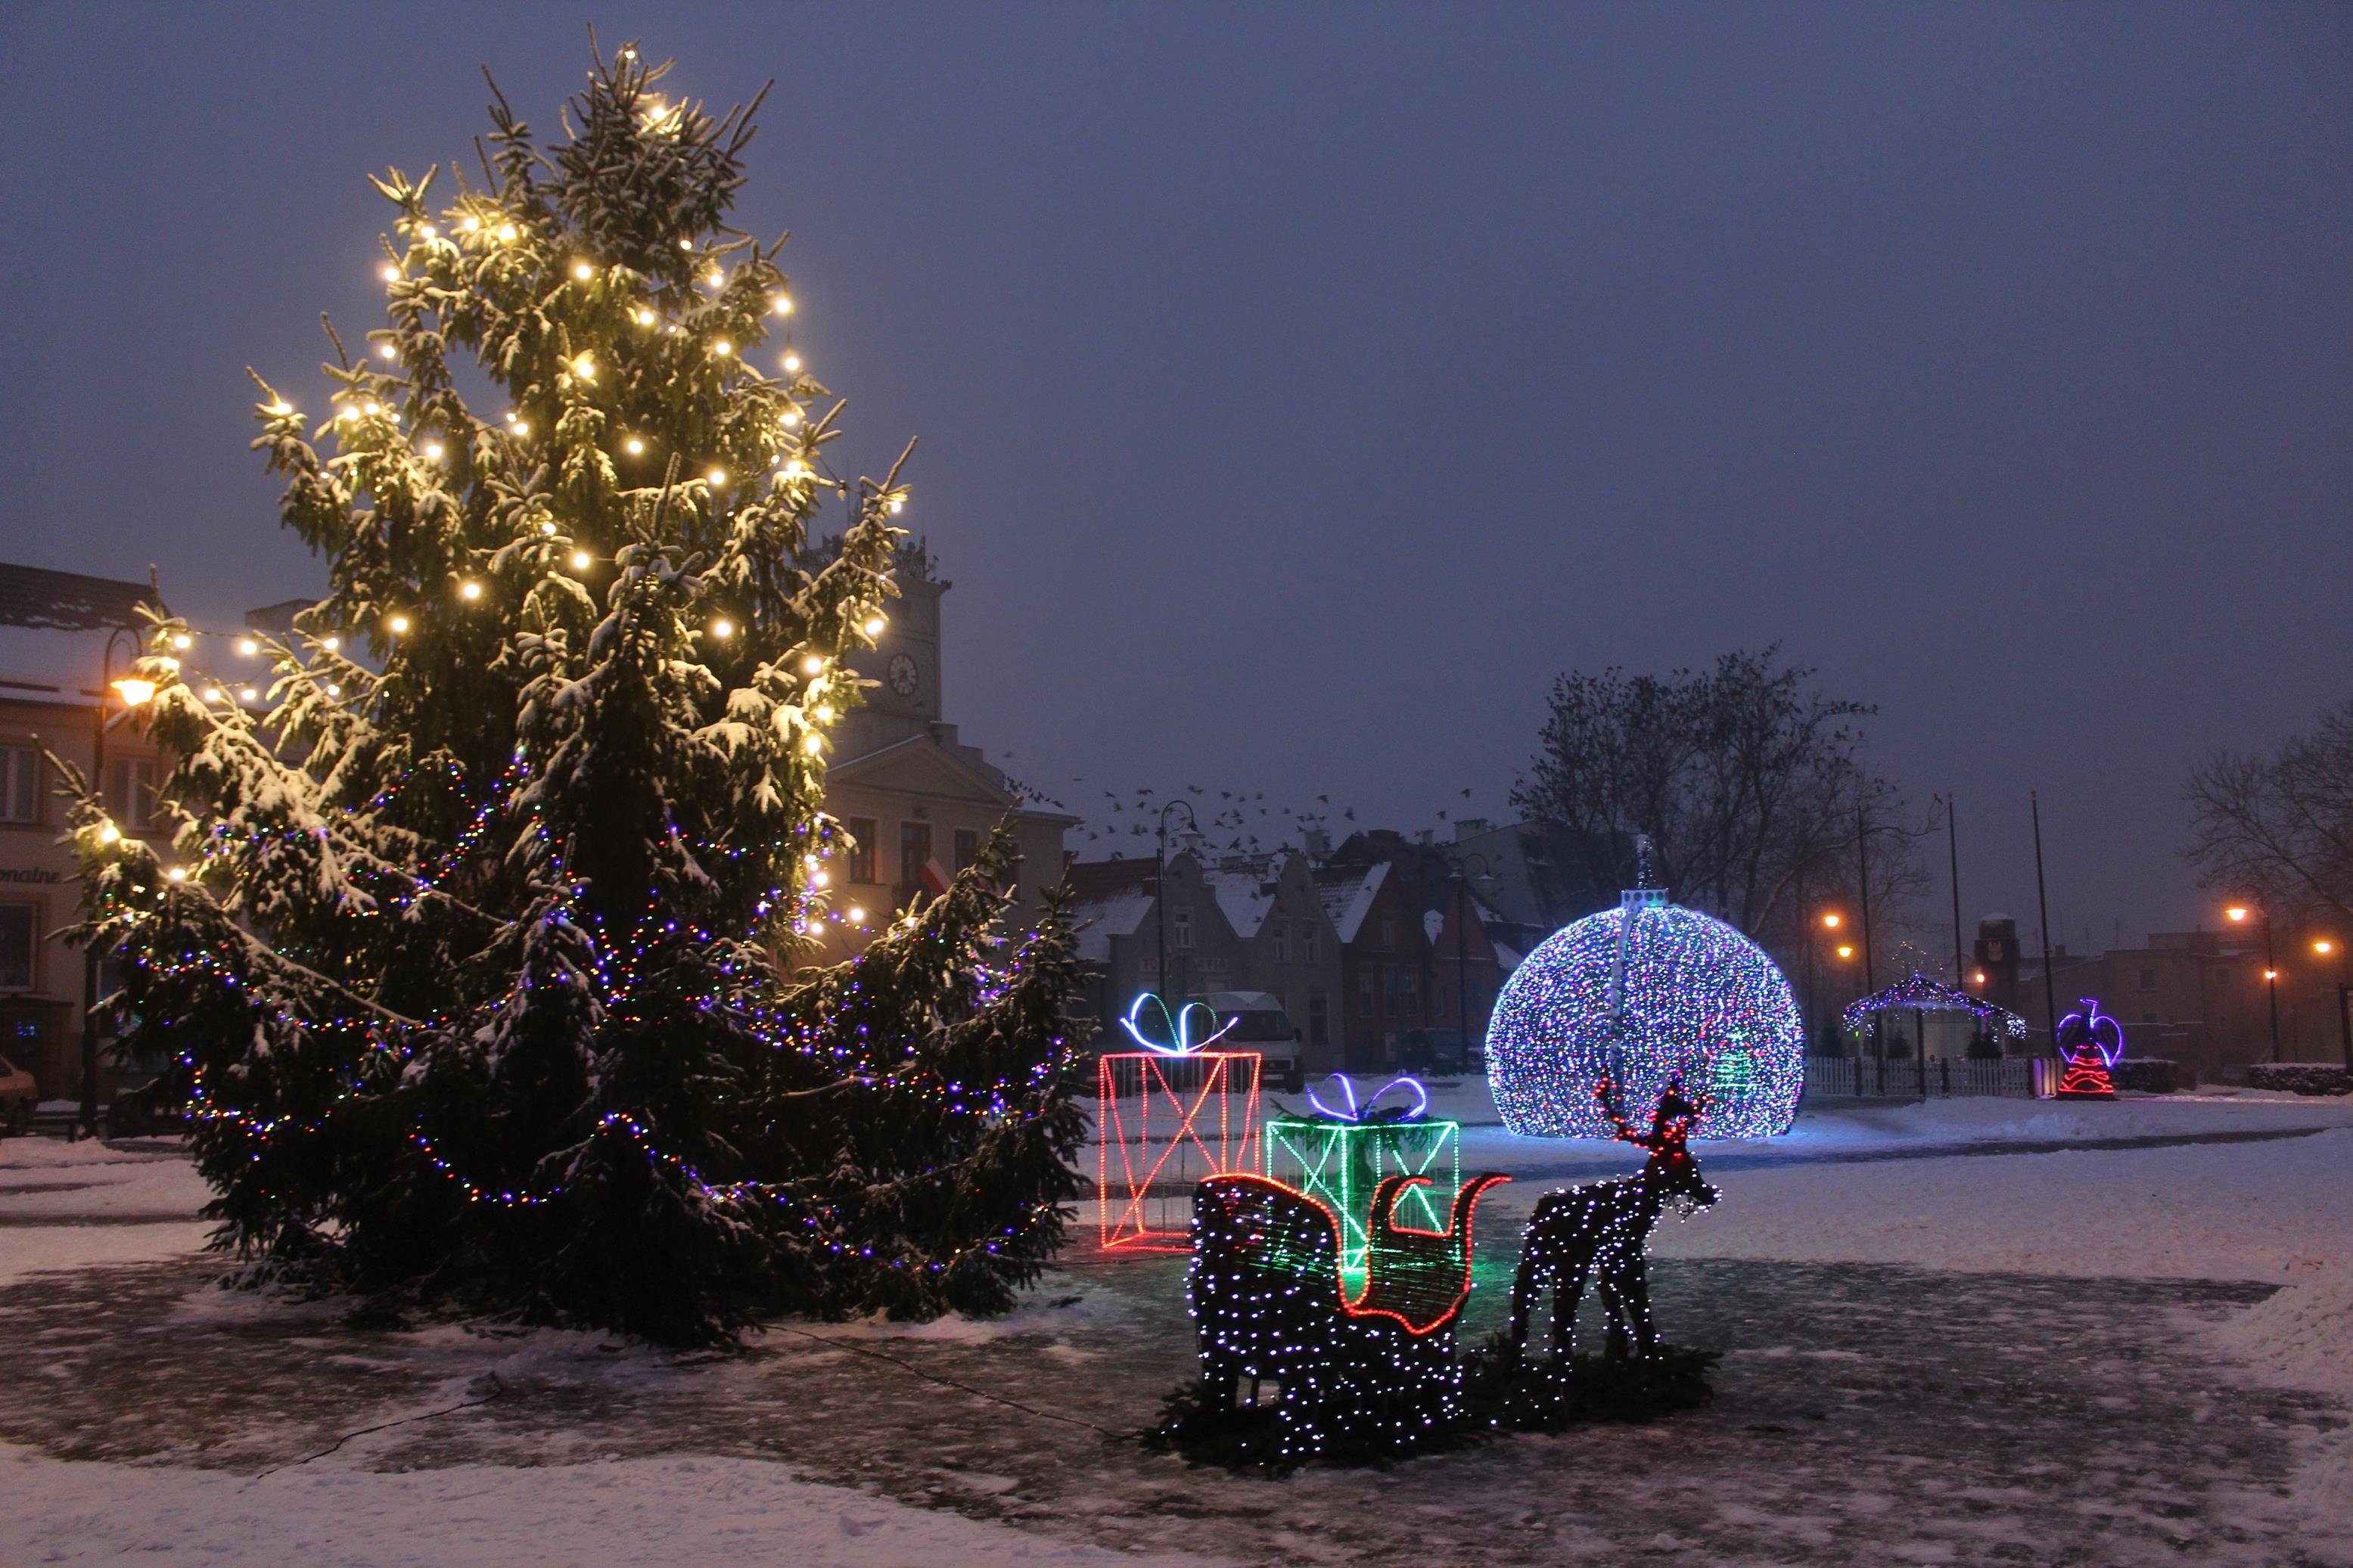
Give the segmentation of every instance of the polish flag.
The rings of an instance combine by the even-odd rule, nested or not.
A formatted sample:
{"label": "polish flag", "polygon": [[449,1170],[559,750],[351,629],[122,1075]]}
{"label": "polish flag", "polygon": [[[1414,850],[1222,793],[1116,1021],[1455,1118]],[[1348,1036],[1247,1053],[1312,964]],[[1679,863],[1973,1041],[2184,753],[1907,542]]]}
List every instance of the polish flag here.
{"label": "polish flag", "polygon": [[921,879],[923,886],[934,897],[944,896],[949,889],[952,878],[936,858],[926,858],[921,869]]}

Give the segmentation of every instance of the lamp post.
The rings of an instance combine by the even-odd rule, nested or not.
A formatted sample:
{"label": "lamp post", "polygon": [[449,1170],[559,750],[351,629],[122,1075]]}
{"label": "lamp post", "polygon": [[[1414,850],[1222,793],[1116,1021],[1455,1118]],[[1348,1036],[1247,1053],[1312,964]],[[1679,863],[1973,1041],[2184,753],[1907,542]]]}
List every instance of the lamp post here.
{"label": "lamp post", "polygon": [[[1872,925],[1868,882],[1867,840],[1868,835],[1864,795],[1858,789],[1857,817],[1858,881],[1862,923],[1862,952],[1864,973],[1864,993],[1867,996],[1875,991],[1872,948]],[[1883,1036],[1878,1011],[1872,1013],[1873,1053],[1883,1062],[1885,1054]]]}
{"label": "lamp post", "polygon": [[[135,651],[139,634],[130,627],[113,629],[106,642],[101,659],[101,679],[94,712],[92,785],[102,804],[106,801],[105,733],[109,721],[108,692],[118,691],[128,706],[137,707],[153,695],[153,682],[114,675],[114,660],[118,641],[127,637]],[[97,1010],[100,980],[100,958],[95,943],[85,950],[85,1005],[81,1047],[81,1080],[78,1126],[81,1136],[94,1138],[99,1134],[98,1082],[100,1048],[100,1025]]]}
{"label": "lamp post", "polygon": [[[1456,902],[1458,1023],[1460,1047],[1466,1071],[1470,1062],[1467,1015],[1468,972],[1467,968],[1466,931],[1469,921],[1465,919],[1462,900],[1459,893]],[[1492,875],[1484,857],[1472,852],[1457,859],[1457,879],[1462,885],[1462,891],[1469,891],[1472,874],[1468,868],[1470,862],[1476,862],[1479,868],[1475,875],[1482,878]],[[1472,908],[1475,911],[1475,892],[1472,892]]]}
{"label": "lamp post", "polygon": [[[2341,981],[2336,986],[2338,1005],[2337,1008],[2341,1040],[2348,1069],[2353,1069],[2353,1015],[2348,1012],[2348,991],[2353,989]],[[2325,960],[2340,952],[2340,944],[2332,939],[2316,939],[2312,944],[2314,952]]]}
{"label": "lamp post", "polygon": [[1165,1002],[1168,1001],[1167,969],[1166,914],[1167,910],[1166,879],[1169,816],[1172,811],[1182,810],[1191,829],[1198,834],[1198,821],[1188,802],[1177,797],[1164,805],[1159,815],[1155,896],[1157,927],[1157,963],[1155,984]]}
{"label": "lamp post", "polygon": [[[1806,924],[1805,962],[1809,1015],[1818,1014],[1815,994],[1815,924],[1810,920]],[[1837,911],[1827,911],[1820,917],[1820,927],[1835,934],[1843,923],[1844,916]],[[1837,949],[1838,957],[1843,962],[1851,957],[1852,950],[1851,945],[1840,945]],[[1843,1055],[1842,1045],[1838,1054]]]}
{"label": "lamp post", "polygon": [[[2274,1062],[2279,1061],[2280,1044],[2277,997],[2277,969],[2274,952],[2272,922],[2267,909],[2263,913],[2265,974],[2269,1012],[2271,1048],[2268,1059]],[[2233,924],[2243,926],[2253,911],[2247,904],[2236,904],[2227,908],[2223,913]]]}

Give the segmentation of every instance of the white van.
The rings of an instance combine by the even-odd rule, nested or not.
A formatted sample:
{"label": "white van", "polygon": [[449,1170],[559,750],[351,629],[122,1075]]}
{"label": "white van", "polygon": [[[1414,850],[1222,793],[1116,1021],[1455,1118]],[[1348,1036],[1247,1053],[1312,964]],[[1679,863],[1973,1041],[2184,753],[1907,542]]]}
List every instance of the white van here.
{"label": "white van", "polygon": [[1219,1040],[1219,1048],[1256,1051],[1262,1056],[1261,1082],[1265,1087],[1295,1093],[1304,1086],[1300,1032],[1276,996],[1260,992],[1231,991],[1207,993],[1198,998],[1216,1012],[1219,1026],[1233,1025]]}

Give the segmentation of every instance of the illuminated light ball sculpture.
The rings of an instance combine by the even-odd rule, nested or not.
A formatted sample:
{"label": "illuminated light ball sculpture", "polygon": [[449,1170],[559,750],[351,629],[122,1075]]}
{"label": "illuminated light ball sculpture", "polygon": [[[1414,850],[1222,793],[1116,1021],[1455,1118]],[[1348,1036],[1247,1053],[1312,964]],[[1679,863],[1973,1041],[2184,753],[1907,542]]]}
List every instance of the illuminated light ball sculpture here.
{"label": "illuminated light ball sculpture", "polygon": [[1584,918],[1554,933],[1526,956],[1499,994],[1489,1027],[1487,1053],[1493,1098],[1506,1129],[1526,1136],[1612,1138],[1618,1133],[1596,1100],[1597,1085],[1608,1079],[1625,1106],[1656,1105],[1675,1078],[1706,1096],[1694,1137],[1763,1137],[1788,1131],[1802,1089],[1804,1027],[1788,979],[1762,949],[1727,923],[1667,900],[1660,889],[1627,890],[1619,908]]}
{"label": "illuminated light ball sculpture", "polygon": [[1102,1053],[1098,1065],[1098,1226],[1100,1246],[1164,1251],[1190,1250],[1192,1201],[1197,1184],[1208,1176],[1251,1170],[1260,1160],[1259,1106],[1262,1058],[1258,1052],[1208,1050],[1232,1026],[1217,1026],[1214,1010],[1197,1001],[1173,1008],[1149,992],[1136,997],[1119,1025],[1141,1050]]}

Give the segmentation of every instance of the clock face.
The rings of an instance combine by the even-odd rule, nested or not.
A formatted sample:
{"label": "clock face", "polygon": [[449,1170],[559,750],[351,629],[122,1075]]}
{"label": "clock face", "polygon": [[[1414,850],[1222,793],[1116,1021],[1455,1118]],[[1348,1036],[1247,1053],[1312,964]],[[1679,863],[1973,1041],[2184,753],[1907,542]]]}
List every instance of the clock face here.
{"label": "clock face", "polygon": [[918,687],[918,672],[916,664],[911,656],[902,652],[893,656],[887,664],[886,676],[891,689],[902,698],[913,698]]}

